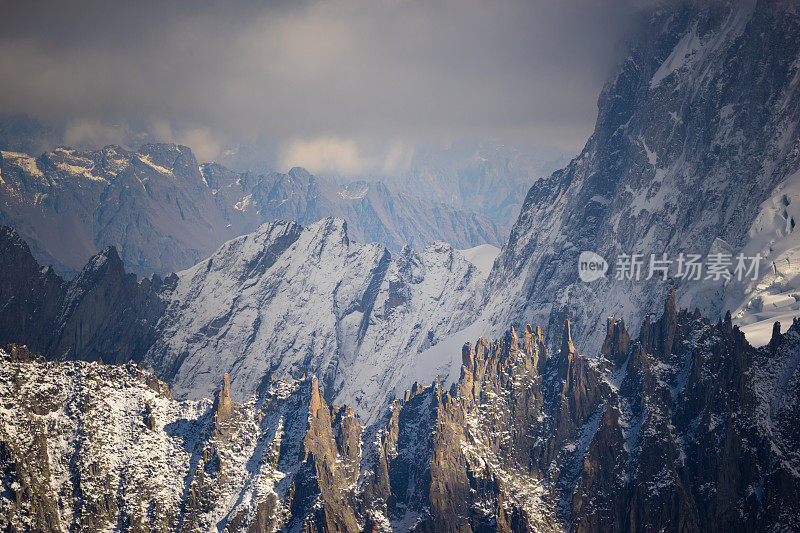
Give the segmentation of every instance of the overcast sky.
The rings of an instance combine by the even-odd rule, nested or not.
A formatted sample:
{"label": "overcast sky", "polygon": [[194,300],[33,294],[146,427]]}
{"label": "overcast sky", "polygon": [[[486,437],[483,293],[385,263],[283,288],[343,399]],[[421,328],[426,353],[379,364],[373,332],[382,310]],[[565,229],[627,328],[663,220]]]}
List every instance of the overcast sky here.
{"label": "overcast sky", "polygon": [[5,7],[0,22],[0,113],[22,113],[65,127],[65,143],[101,145],[129,140],[133,134],[146,133],[152,138],[189,144],[202,160],[223,159],[240,146],[273,150],[277,165],[303,164],[348,173],[387,169],[417,144],[468,138],[500,139],[517,143],[545,145],[576,153],[590,134],[595,117],[597,96],[618,55],[618,42],[632,21],[631,1],[435,0],[310,0],[227,4],[194,2],[96,2],[18,2]]}

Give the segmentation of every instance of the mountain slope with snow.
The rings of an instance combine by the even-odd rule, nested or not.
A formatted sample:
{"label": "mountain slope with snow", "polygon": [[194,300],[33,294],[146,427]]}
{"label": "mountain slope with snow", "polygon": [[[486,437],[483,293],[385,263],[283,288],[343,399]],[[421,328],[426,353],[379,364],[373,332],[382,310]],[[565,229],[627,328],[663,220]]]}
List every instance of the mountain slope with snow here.
{"label": "mountain slope with snow", "polygon": [[234,399],[246,399],[258,386],[272,378],[297,378],[312,372],[319,375],[327,399],[351,405],[363,420],[370,421],[416,377],[416,355],[468,325],[486,276],[459,251],[439,242],[419,253],[407,247],[395,254],[377,243],[361,244],[350,240],[344,220],[328,218],[304,228],[292,221],[265,224],[255,232],[229,241],[207,260],[163,280],[156,275],[137,281],[135,275],[125,273],[123,263],[112,246],[98,254],[69,282],[37,264],[25,242],[12,230],[0,226],[0,248],[3,252],[0,275],[0,343],[23,343],[52,359],[142,363],[171,385],[177,397],[197,399],[211,395],[220,375],[230,373]]}
{"label": "mountain slope with snow", "polygon": [[779,185],[770,197],[761,204],[759,212],[748,233],[748,241],[742,252],[749,256],[759,254],[764,257],[761,275],[738,285],[726,295],[726,308],[734,310],[734,319],[742,328],[751,343],[757,346],[763,345],[770,341],[774,321],[780,321],[786,329],[795,317],[800,316],[800,232],[795,231],[796,220],[800,220],[800,172],[796,172]]}
{"label": "mountain slope with snow", "polygon": [[478,215],[391,189],[377,182],[355,192],[310,175],[299,167],[286,174],[273,173],[264,175],[236,174],[216,164],[199,165],[189,148],[170,144],[147,144],[135,152],[114,145],[90,152],[59,148],[35,158],[19,152],[0,151],[0,223],[13,227],[27,240],[39,262],[53,265],[60,273],[76,273],[97,250],[114,245],[129,269],[141,275],[165,274],[191,266],[211,254],[222,242],[256,229],[261,223],[277,220],[295,220],[307,225],[327,216],[340,216],[351,223],[354,238],[363,242],[379,241],[395,251],[407,244],[420,247],[442,240],[461,248],[487,243],[499,245],[505,234],[499,226]]}
{"label": "mountain slope with snow", "polygon": [[0,396],[4,405],[0,413],[0,470],[3,474],[0,496],[0,526],[4,530],[62,531],[119,529],[129,531],[210,531],[254,529],[262,532],[276,529],[299,530],[306,522],[355,532],[356,521],[350,506],[342,501],[354,490],[360,463],[360,428],[348,408],[329,408],[321,398],[315,378],[294,383],[274,382],[241,404],[231,402],[226,377],[214,400],[176,402],[165,385],[133,365],[113,366],[82,362],[50,363],[35,359],[23,348],[15,347],[10,354],[0,351]]}
{"label": "mountain slope with snow", "polygon": [[230,373],[234,398],[245,398],[267,377],[299,377],[312,371],[320,376],[327,398],[350,405],[368,421],[406,385],[396,380],[417,353],[437,342],[440,338],[464,327],[471,316],[472,302],[482,285],[481,272],[447,244],[434,244],[420,254],[408,248],[394,255],[381,245],[351,242],[345,222],[340,219],[325,219],[304,229],[293,223],[278,222],[262,226],[258,231],[228,242],[208,259],[179,274],[174,289],[162,294],[168,306],[159,324],[159,337],[143,361],[170,384],[177,397],[201,398],[211,393],[220,374]]}
{"label": "mountain slope with snow", "polygon": [[484,277],[487,278],[492,268],[494,262],[500,252],[499,248],[486,244],[463,250],[459,250],[464,257],[475,266]]}
{"label": "mountain slope with snow", "polygon": [[481,338],[461,349],[461,376],[454,387],[414,384],[372,427],[363,429],[350,408],[332,406],[322,398],[317,377],[265,382],[241,404],[232,400],[226,375],[212,400],[176,402],[165,385],[132,364],[119,366],[80,362],[49,363],[16,346],[0,356],[0,528],[56,531],[122,529],[134,531],[565,531],[685,530],[690,531],[793,531],[800,527],[800,465],[797,410],[800,403],[800,321],[783,334],[776,330],[768,346],[753,349],[729,317],[714,324],[696,313],[677,310],[672,293],[660,318],[643,322],[639,340],[633,341],[621,320],[608,319],[601,353],[586,358],[574,347],[567,322],[559,351],[548,351],[541,328],[526,327],[519,337],[512,328],[494,342]]}
{"label": "mountain slope with snow", "polygon": [[222,242],[235,236],[244,228],[235,221],[227,220],[218,208],[210,191],[203,181],[193,154],[186,146],[154,144],[142,146],[136,153],[113,145],[94,151],[79,151],[67,148],[60,148],[36,158],[20,153],[0,152],[0,223],[14,227],[29,243],[38,260],[66,273],[76,273],[96,251],[110,245],[116,245],[128,268],[143,274],[166,273],[199,261]]}
{"label": "mountain slope with snow", "polygon": [[[800,21],[797,5],[791,2],[673,2],[654,7],[645,29],[632,42],[630,52],[600,96],[596,128],[581,154],[562,170],[532,185],[519,217],[489,279],[483,311],[484,330],[497,336],[508,323],[558,324],[567,316],[573,317],[576,342],[592,352],[601,346],[603,319],[616,312],[635,325],[656,308],[671,286],[678,286],[682,307],[697,308],[713,317],[742,308],[768,285],[770,294],[786,292],[774,283],[773,261],[783,288],[790,290],[793,273],[785,251],[758,232],[763,202],[784,202],[780,187],[795,190],[800,166],[800,90],[800,35],[796,30]],[[751,253],[760,250],[766,255],[757,282],[761,289],[720,279],[683,280],[675,278],[679,254]],[[589,284],[578,280],[578,255],[583,251],[595,251],[611,265],[605,277]],[[615,264],[621,253],[645,255],[641,280],[616,279]],[[782,245],[793,247],[795,227],[785,209],[769,208],[772,229],[780,227]],[[671,258],[671,279],[647,278],[649,254]],[[744,323],[754,319],[741,314],[736,318]]]}

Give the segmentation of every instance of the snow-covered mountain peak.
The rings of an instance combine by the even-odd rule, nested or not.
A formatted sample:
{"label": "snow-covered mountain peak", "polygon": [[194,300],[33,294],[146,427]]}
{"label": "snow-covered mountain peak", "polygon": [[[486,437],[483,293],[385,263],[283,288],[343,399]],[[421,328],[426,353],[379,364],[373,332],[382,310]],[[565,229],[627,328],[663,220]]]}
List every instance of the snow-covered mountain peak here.
{"label": "snow-covered mountain peak", "polygon": [[446,243],[433,244],[420,253],[408,247],[394,256],[382,244],[359,244],[349,239],[346,221],[328,217],[303,229],[295,223],[277,222],[261,226],[256,232],[231,240],[205,261],[179,273],[174,289],[165,291],[166,311],[157,328],[164,333],[150,349],[144,363],[166,378],[177,397],[200,398],[212,394],[216,387],[215,377],[229,372],[233,398],[247,398],[265,379],[318,374],[327,399],[351,405],[363,420],[372,420],[397,392],[410,384],[397,381],[413,360],[413,354],[423,351],[445,336],[464,327],[470,319],[474,299],[484,286],[479,270]]}

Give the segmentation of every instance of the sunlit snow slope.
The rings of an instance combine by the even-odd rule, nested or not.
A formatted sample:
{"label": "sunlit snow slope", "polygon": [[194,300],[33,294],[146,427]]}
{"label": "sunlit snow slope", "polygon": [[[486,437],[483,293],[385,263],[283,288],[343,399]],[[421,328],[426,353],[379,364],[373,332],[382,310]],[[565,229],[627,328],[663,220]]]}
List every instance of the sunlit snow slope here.
{"label": "sunlit snow slope", "polygon": [[222,374],[230,373],[234,398],[246,398],[267,377],[299,377],[310,372],[319,375],[327,396],[352,406],[364,420],[369,420],[409,384],[398,379],[417,353],[467,325],[471,317],[472,301],[484,282],[480,271],[449,245],[436,243],[419,254],[408,247],[395,255],[379,244],[358,244],[349,240],[346,223],[340,219],[325,219],[304,229],[295,223],[278,222],[262,226],[257,232],[229,241],[207,260],[179,274],[176,287],[163,296],[169,302],[159,327],[160,335],[144,362],[167,380],[178,397],[200,398],[210,395]]}
{"label": "sunlit snow slope", "polygon": [[488,277],[495,259],[496,259],[500,252],[500,249],[489,244],[486,244],[463,250],[458,250],[466,259],[476,267],[484,279]]}

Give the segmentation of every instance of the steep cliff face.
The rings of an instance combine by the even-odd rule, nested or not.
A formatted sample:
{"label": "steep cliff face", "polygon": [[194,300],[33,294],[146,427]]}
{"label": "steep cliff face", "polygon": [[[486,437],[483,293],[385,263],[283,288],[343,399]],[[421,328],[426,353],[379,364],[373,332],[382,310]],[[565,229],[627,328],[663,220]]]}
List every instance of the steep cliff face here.
{"label": "steep cliff face", "polygon": [[[637,327],[647,313],[657,310],[670,285],[678,285],[682,305],[715,316],[747,303],[753,291],[788,283],[794,276],[783,252],[798,245],[791,216],[800,165],[797,126],[800,121],[800,93],[797,89],[800,36],[796,30],[800,20],[796,3],[779,1],[740,2],[669,2],[654,8],[640,37],[633,39],[630,52],[600,96],[596,128],[581,154],[562,170],[534,184],[488,283],[486,310],[496,336],[510,323],[560,324],[565,313],[571,313],[577,342],[593,353],[601,347],[605,318],[615,312]],[[739,253],[764,254],[759,279],[746,282],[662,280],[658,273],[648,281],[646,263],[639,281],[615,280],[614,263],[619,254],[666,254],[675,262],[680,254]],[[605,279],[583,284],[577,277],[578,255],[584,250],[597,252],[611,264]],[[785,274],[772,285],[774,268]],[[551,336],[547,345],[558,346],[558,336]],[[773,246],[778,238],[785,240],[781,246]]]}
{"label": "steep cliff face", "polygon": [[113,247],[108,248],[93,257],[74,279],[66,281],[53,272],[52,268],[39,266],[27,245],[14,230],[0,226],[0,343],[16,343],[28,345],[33,351],[61,360],[73,359],[94,360],[117,363],[140,361],[157,336],[155,328],[166,306],[158,294],[175,282],[173,277],[163,280],[157,276],[137,282],[135,275],[126,273],[119,255]]}
{"label": "steep cliff face", "polygon": [[33,257],[26,242],[11,228],[0,226],[0,343],[15,342],[28,345],[38,352],[43,353],[46,341],[50,335],[51,324],[58,311],[63,292],[64,281],[50,269],[41,267]]}

